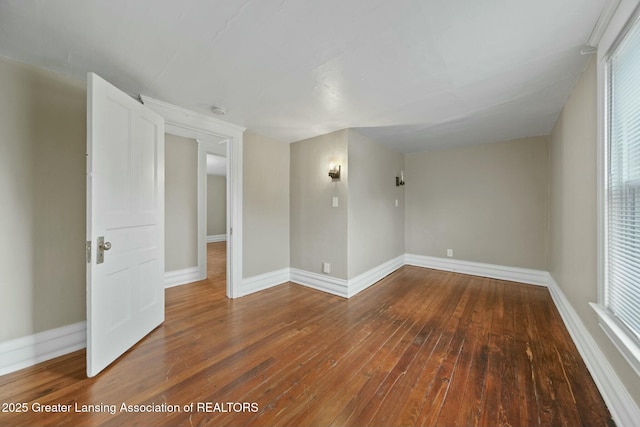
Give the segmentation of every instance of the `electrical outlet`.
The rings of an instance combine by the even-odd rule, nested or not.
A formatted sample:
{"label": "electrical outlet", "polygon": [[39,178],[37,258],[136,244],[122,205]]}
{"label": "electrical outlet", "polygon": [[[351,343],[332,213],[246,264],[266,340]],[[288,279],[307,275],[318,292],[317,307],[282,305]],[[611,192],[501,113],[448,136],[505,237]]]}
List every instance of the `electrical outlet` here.
{"label": "electrical outlet", "polygon": [[447,257],[453,257],[453,249],[447,249]]}
{"label": "electrical outlet", "polygon": [[322,272],[327,274],[331,273],[331,264],[326,262],[323,262],[322,265]]}

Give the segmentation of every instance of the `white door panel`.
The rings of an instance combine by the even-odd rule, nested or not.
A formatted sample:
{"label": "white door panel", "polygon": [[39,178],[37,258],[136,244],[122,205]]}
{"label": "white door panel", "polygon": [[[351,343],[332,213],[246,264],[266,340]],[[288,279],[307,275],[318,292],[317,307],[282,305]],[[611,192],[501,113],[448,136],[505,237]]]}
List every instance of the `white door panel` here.
{"label": "white door panel", "polygon": [[[91,241],[93,252],[87,273],[87,376],[94,376],[164,321],[164,119],[94,74],[88,74],[88,135],[87,240]],[[105,262],[99,263],[97,241],[102,236],[112,247],[103,252]]]}

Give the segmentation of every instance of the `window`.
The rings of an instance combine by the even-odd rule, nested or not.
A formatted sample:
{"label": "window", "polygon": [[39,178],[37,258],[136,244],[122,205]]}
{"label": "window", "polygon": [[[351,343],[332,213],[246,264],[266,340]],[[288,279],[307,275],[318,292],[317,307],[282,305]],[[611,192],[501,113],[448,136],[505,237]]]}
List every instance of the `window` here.
{"label": "window", "polygon": [[609,51],[609,55],[605,57],[606,69],[606,90],[604,164],[604,282],[601,305],[596,308],[603,328],[630,363],[640,374],[640,21],[637,14]]}

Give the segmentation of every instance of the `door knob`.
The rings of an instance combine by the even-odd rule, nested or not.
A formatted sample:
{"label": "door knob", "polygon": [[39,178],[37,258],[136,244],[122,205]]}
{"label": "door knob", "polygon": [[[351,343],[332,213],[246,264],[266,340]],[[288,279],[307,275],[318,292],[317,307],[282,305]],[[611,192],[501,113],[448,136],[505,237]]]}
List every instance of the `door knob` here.
{"label": "door knob", "polygon": [[97,246],[98,250],[97,251],[97,255],[96,264],[100,264],[104,262],[104,251],[106,251],[110,250],[112,245],[111,242],[105,242],[103,236],[99,236],[101,237],[98,237]]}

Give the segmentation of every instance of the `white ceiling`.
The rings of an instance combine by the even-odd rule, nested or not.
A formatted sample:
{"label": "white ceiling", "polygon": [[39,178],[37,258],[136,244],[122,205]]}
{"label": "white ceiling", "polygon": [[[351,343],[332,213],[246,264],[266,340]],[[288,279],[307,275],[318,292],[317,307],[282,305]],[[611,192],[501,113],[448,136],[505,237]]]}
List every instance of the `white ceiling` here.
{"label": "white ceiling", "polygon": [[348,127],[406,152],[548,134],[587,60],[581,53],[606,0],[241,0],[216,1],[208,0],[174,1],[164,0],[0,0],[0,55],[40,66],[83,80],[89,70],[97,73],[129,93],[146,95],[210,115],[212,103],[228,110],[223,119],[276,139],[291,142]]}

